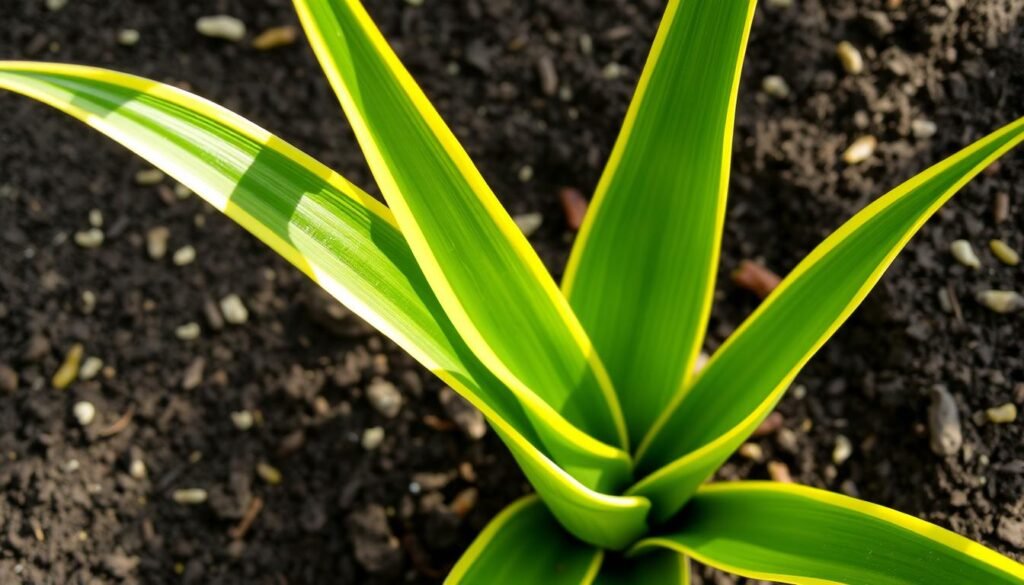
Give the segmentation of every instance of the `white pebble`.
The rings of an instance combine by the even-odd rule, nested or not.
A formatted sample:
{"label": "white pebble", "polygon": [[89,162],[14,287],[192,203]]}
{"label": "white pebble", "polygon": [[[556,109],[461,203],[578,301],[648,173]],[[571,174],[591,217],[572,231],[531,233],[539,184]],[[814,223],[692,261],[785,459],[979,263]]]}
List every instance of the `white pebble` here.
{"label": "white pebble", "polygon": [[231,420],[236,429],[242,431],[246,431],[252,428],[254,424],[254,418],[252,412],[248,410],[243,410],[230,413]]}
{"label": "white pebble", "polygon": [[79,425],[84,427],[90,425],[95,418],[96,412],[95,406],[91,402],[85,401],[79,401],[73,405],[72,412]]}
{"label": "white pebble", "polygon": [[871,157],[877,147],[878,143],[877,139],[871,135],[865,135],[855,140],[843,153],[842,158],[847,164],[852,165],[860,163]]}
{"label": "white pebble", "polygon": [[962,239],[954,240],[950,245],[950,251],[954,258],[963,265],[976,270],[980,269],[981,263],[970,242]]}
{"label": "white pebble", "polygon": [[616,62],[609,63],[603,68],[601,73],[603,78],[607,80],[613,80],[622,76],[624,71],[622,66]]}
{"label": "white pebble", "polygon": [[188,489],[183,489],[175,490],[172,495],[172,498],[176,503],[184,505],[197,505],[205,503],[208,498],[208,494],[206,490],[199,488],[190,488]]}
{"label": "white pebble", "polygon": [[846,461],[852,455],[853,449],[852,444],[848,438],[843,435],[837,435],[832,455],[833,462],[837,465],[840,465]]}
{"label": "white pebble", "polygon": [[242,21],[234,17],[226,15],[217,15],[198,18],[195,24],[196,31],[205,36],[213,38],[217,38],[234,42],[237,42],[243,39],[246,33],[246,26]]}
{"label": "white pebble", "polygon": [[103,226],[103,217],[102,212],[98,209],[93,209],[89,211],[88,220],[91,226],[95,228],[99,228]]}
{"label": "white pebble", "polygon": [[78,377],[82,380],[92,380],[100,371],[104,364],[102,359],[94,356],[88,356],[83,362],[80,368]]}
{"label": "white pebble", "polygon": [[192,263],[196,257],[196,251],[194,247],[190,245],[186,245],[176,250],[172,257],[173,263],[177,266],[184,266]]}
{"label": "white pebble", "polygon": [[248,311],[240,297],[236,294],[229,294],[220,300],[220,307],[223,314],[224,318],[228,323],[237,325],[246,323],[249,317]]}
{"label": "white pebble", "polygon": [[173,189],[175,195],[179,200],[183,200],[189,198],[193,193],[189,188],[181,184],[176,184]]}
{"label": "white pebble", "polygon": [[363,448],[369,451],[375,450],[383,441],[385,437],[385,432],[383,428],[378,426],[365,429],[362,435],[361,442]]}
{"label": "white pebble", "polygon": [[156,260],[162,259],[166,254],[167,244],[170,234],[169,228],[162,226],[156,226],[147,231],[146,238],[146,246],[147,252],[151,259]]}
{"label": "white pebble", "polygon": [[47,9],[53,12],[59,11],[64,8],[67,4],[69,0],[46,0],[46,5]]}
{"label": "white pebble", "polygon": [[784,99],[790,95],[790,89],[784,78],[778,75],[768,75],[762,79],[762,90],[767,94],[775,98]]}
{"label": "white pebble", "polygon": [[122,29],[118,32],[117,39],[118,44],[125,46],[134,46],[140,41],[140,34],[138,30],[127,28],[126,29]]}
{"label": "white pebble", "polygon": [[83,313],[87,315],[92,313],[94,311],[97,301],[96,294],[92,291],[87,289],[81,292],[81,309]]}
{"label": "white pebble", "polygon": [[519,169],[518,174],[518,178],[521,182],[525,183],[531,181],[534,175],[534,170],[532,166],[528,165],[524,165]]}
{"label": "white pebble", "polygon": [[128,471],[130,476],[136,480],[140,480],[145,478],[147,474],[147,469],[145,463],[140,459],[132,459],[130,462]]}
{"label": "white pebble", "polygon": [[185,341],[191,341],[197,339],[201,332],[199,324],[195,322],[189,322],[175,328],[175,336],[179,339]]}
{"label": "white pebble", "polygon": [[74,241],[80,247],[89,249],[101,246],[104,240],[104,233],[98,228],[93,227],[87,230],[79,231],[74,234]]}
{"label": "white pebble", "polygon": [[1020,258],[1019,253],[1002,240],[996,239],[990,240],[990,248],[993,254],[1003,263],[1010,266],[1017,266],[1020,262]]}
{"label": "white pebble", "polygon": [[1002,314],[1014,313],[1024,309],[1024,297],[1015,291],[999,290],[988,290],[978,293],[977,300],[982,304],[994,312]]}
{"label": "white pebble", "polygon": [[388,418],[394,418],[400,412],[403,402],[403,398],[401,394],[393,384],[381,378],[375,378],[366,389],[367,397],[373,408],[383,415]]}
{"label": "white pebble", "polygon": [[538,212],[532,212],[530,213],[521,214],[513,216],[513,220],[522,232],[528,237],[533,235],[540,228],[543,223],[543,215]]}
{"label": "white pebble", "polygon": [[916,119],[911,122],[911,129],[914,136],[920,139],[926,139],[935,135],[937,131],[937,127],[936,123],[925,119]]}
{"label": "white pebble", "polygon": [[144,186],[151,186],[161,183],[165,177],[164,173],[158,169],[152,168],[150,169],[144,169],[137,172],[134,178],[137,185]]}

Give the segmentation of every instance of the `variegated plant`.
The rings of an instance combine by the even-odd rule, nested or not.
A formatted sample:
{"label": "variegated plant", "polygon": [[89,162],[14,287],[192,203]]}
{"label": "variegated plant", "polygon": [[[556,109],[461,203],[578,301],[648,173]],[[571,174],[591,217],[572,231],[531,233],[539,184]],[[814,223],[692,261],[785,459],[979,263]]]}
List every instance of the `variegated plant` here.
{"label": "variegated plant", "polygon": [[714,355],[700,374],[692,374],[709,315],[725,207],[739,72],[754,8],[754,0],[669,0],[657,38],[559,289],[467,155],[356,0],[296,0],[300,21],[353,127],[388,208],[293,146],[219,106],[172,87],[120,73],[70,65],[17,62],[0,63],[0,85],[69,113],[128,147],[206,199],[281,254],[478,407],[507,445],[538,494],[512,504],[485,529],[449,576],[451,583],[686,583],[689,558],[745,576],[795,583],[1024,584],[1022,565],[939,527],[883,507],[808,487],[762,482],[704,483],[772,409],[802,366],[846,319],[919,227],[968,180],[1024,139],[1024,118],[991,134],[877,199],[819,245]]}

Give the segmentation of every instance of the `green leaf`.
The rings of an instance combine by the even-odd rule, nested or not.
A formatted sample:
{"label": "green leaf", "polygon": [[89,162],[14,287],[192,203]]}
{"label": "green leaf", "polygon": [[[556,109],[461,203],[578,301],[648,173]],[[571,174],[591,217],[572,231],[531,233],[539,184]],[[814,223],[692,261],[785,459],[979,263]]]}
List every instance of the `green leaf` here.
{"label": "green leaf", "polygon": [[624,123],[571,256],[561,287],[606,365],[622,404],[632,443],[636,444],[683,384],[689,380],[702,343],[712,301],[724,215],[732,147],[733,120],[740,72],[755,0],[704,2],[697,0],[671,0],[668,5]]}
{"label": "green leaf", "polygon": [[529,495],[510,505],[489,523],[455,565],[445,582],[449,585],[490,585],[540,583],[555,585],[587,585],[592,582],[601,564],[603,553],[600,549],[582,543],[564,531],[539,498]]}
{"label": "green leaf", "polygon": [[223,108],[181,90],[141,78],[101,69],[55,64],[0,62],[0,86],[44,102],[77,118],[130,149],[181,182],[250,231],[413,356],[481,410],[520,462],[538,491],[561,508],[560,513],[571,527],[597,523],[605,517],[628,538],[640,532],[649,503],[639,498],[612,498],[592,490],[608,491],[628,481],[631,466],[625,452],[597,443],[547,409],[527,414],[515,396],[473,356],[442,311],[389,211],[343,178],[271,134]]}
{"label": "green leaf", "polygon": [[526,239],[506,213],[460,144],[397,58],[358,0],[295,1],[300,19],[362,147],[377,182],[443,308],[473,351],[507,385],[524,393],[532,391],[579,428],[603,442],[625,448],[627,444],[624,422],[609,377],[573,312]]}
{"label": "green leaf", "polygon": [[672,550],[662,549],[652,549],[651,551],[628,558],[618,555],[606,555],[594,583],[596,585],[690,585],[690,569],[687,557]]}
{"label": "green leaf", "polygon": [[655,522],[674,515],[699,485],[730,455],[770,412],[803,365],[845,321],[873,287],[901,249],[931,215],[975,175],[1024,140],[1023,117],[916,176],[872,203],[833,233],[793,270],[773,293],[717,351],[690,387],[678,395],[641,444],[637,454],[639,471],[651,473],[626,492],[651,498]]}
{"label": "green leaf", "polygon": [[920,519],[867,502],[803,486],[765,482],[734,482],[703,486],[673,522],[677,528],[641,541],[630,552],[641,553],[660,547],[683,553],[705,564],[749,578],[798,584],[901,585],[963,585],[967,584],[1018,585],[1024,582],[1024,566],[976,543]]}

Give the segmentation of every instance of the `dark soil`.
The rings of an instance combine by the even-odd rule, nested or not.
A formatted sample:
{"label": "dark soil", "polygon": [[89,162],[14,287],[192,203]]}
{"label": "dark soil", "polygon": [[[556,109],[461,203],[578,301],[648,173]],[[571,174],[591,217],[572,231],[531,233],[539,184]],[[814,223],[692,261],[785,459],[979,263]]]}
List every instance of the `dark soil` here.
{"label": "dark soil", "polygon": [[[138,187],[132,177],[144,164],[85,127],[25,99],[0,94],[0,360],[17,374],[16,388],[0,392],[0,583],[253,583],[260,584],[437,582],[492,515],[529,488],[493,433],[476,442],[460,432],[439,400],[440,385],[386,340],[340,315],[304,277],[195,197],[179,202],[163,187]],[[1024,286],[1020,268],[1002,267],[986,249],[990,237],[1024,248],[1020,213],[1024,160],[1018,153],[974,182],[922,231],[843,331],[812,362],[781,405],[785,428],[757,439],[768,460],[787,464],[795,480],[864,497],[935,522],[1024,560],[1024,425],[987,423],[978,412],[1010,401],[1024,407],[1024,345],[1019,334],[1020,316],[992,314],[972,300],[976,290]],[[730,209],[709,350],[722,341],[757,304],[756,298],[732,284],[727,275],[742,259],[755,257],[782,274],[863,204],[960,146],[1024,113],[1024,4],[1018,0],[799,1],[786,10],[764,0],[755,21],[740,95]],[[565,184],[592,191],[644,61],[663,1],[427,0],[422,7],[380,0],[368,8],[513,213],[541,211],[546,220],[532,240],[555,273],[560,273],[571,243],[556,193]],[[43,0],[5,1],[0,56],[78,62],[112,67],[188,86],[293,141],[359,184],[372,187],[360,153],[305,42],[268,52],[200,37],[192,29],[197,16],[221,12],[241,17],[252,32],[296,21],[288,0],[141,2],[71,1],[59,12],[46,11]],[[944,383],[957,399],[965,442],[956,456],[935,456],[928,447],[928,389]],[[49,380],[75,341],[110,367],[93,380],[55,391]],[[170,251],[191,243],[198,261],[183,268],[147,257],[144,234],[156,225],[170,228]],[[204,316],[204,302],[239,293],[251,311],[248,323],[214,330]],[[377,376],[396,385],[406,402],[391,420],[371,409],[364,391]],[[94,208],[103,213],[106,242],[87,251],[71,242]],[[881,145],[866,163],[846,167],[838,157],[854,137],[875,134]],[[862,49],[867,72],[846,76],[835,56],[834,45],[845,38]],[[971,240],[985,265],[977,273],[953,263],[946,249],[957,237]],[[768,477],[767,464],[736,456],[722,471],[722,477]],[[544,93],[536,62],[550,56],[564,92]],[[780,101],[759,90],[765,74],[783,75],[793,93]],[[209,502],[194,507],[173,502],[172,493],[186,487],[207,489]],[[82,430],[71,413],[80,399],[96,404],[97,420]],[[198,358],[206,360],[201,384],[183,391],[183,371]],[[998,192],[1011,197],[1011,217],[997,226],[991,209]],[[383,426],[384,444],[368,452],[359,443],[366,427]],[[840,433],[853,443],[850,460],[835,464],[831,452]],[[176,326],[199,321],[204,332],[192,343],[175,338]],[[939,132],[929,139],[913,136],[911,120],[934,120]],[[281,470],[281,484],[271,486],[254,471],[261,461]],[[115,33],[126,26],[142,32],[137,47],[118,46]],[[228,535],[256,502],[263,504],[245,535]],[[960,312],[944,313],[937,298],[943,288],[955,292]],[[257,412],[253,429],[237,430],[231,412]],[[130,475],[132,460],[145,461],[146,477]],[[702,569],[705,582],[730,582],[727,577]],[[594,40],[591,55],[579,50],[584,32]],[[95,293],[95,309],[83,310],[83,292]],[[527,164],[535,171],[528,182],[518,178]]]}

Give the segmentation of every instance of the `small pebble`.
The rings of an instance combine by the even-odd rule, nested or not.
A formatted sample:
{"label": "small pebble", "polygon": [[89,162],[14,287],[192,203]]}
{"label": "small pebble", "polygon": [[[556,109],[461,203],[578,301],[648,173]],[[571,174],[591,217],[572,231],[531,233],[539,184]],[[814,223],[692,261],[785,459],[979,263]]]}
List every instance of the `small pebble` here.
{"label": "small pebble", "polygon": [[88,249],[97,248],[103,244],[104,240],[104,232],[98,228],[94,227],[86,230],[78,231],[74,234],[74,242],[80,247]]}
{"label": "small pebble", "polygon": [[738,450],[738,453],[743,457],[752,461],[760,463],[764,460],[764,452],[760,445],[756,443],[743,443]]}
{"label": "small pebble", "polygon": [[743,260],[737,268],[730,275],[733,282],[737,285],[752,292],[763,300],[781,283],[781,278],[775,273],[760,263],[750,260]]}
{"label": "small pebble", "polygon": [[470,403],[449,387],[445,387],[440,390],[438,397],[449,418],[462,430],[465,435],[471,439],[476,440],[483,438],[487,431],[486,421],[482,413]]}
{"label": "small pebble", "polygon": [[1005,314],[1014,313],[1024,309],[1024,297],[1015,291],[997,290],[988,290],[978,293],[977,298],[980,303],[996,313]]}
{"label": "small pebble", "polygon": [[95,228],[99,228],[103,226],[103,221],[104,223],[102,212],[98,209],[93,209],[89,211],[88,220],[91,226]]}
{"label": "small pebble", "polygon": [[528,165],[523,165],[519,170],[517,175],[520,182],[526,183],[532,180],[534,174],[534,170],[532,166]]}
{"label": "small pebble", "polygon": [[49,11],[54,12],[58,11],[64,8],[67,4],[69,0],[46,0],[46,6]]}
{"label": "small pebble", "polygon": [[234,17],[226,15],[217,15],[213,16],[204,16],[196,20],[195,27],[196,31],[202,35],[212,38],[216,38],[233,42],[237,42],[242,40],[246,33],[246,26],[242,21]]}
{"label": "small pebble", "polygon": [[858,164],[867,160],[871,157],[877,147],[878,143],[877,139],[871,135],[865,135],[857,139],[843,152],[842,157],[845,163],[849,165],[853,165]]}
{"label": "small pebble", "polygon": [[624,72],[622,65],[616,62],[611,62],[604,67],[601,72],[602,77],[607,80],[613,80],[622,76]]}
{"label": "small pebble", "polygon": [[962,239],[954,240],[950,245],[950,251],[956,260],[963,265],[976,270],[980,269],[981,263],[970,242]]}
{"label": "small pebble", "polygon": [[199,386],[202,381],[206,362],[204,357],[200,356],[193,359],[184,371],[181,384],[181,388],[186,391],[192,390]]}
{"label": "small pebble", "polygon": [[836,52],[846,72],[852,75],[860,74],[864,68],[863,58],[859,50],[848,41],[841,41],[836,48]]}
{"label": "small pebble", "polygon": [[1012,248],[1002,240],[998,239],[993,239],[988,243],[993,254],[1003,263],[1010,266],[1017,266],[1020,262],[1020,257],[1017,251]]}
{"label": "small pebble", "polygon": [[931,402],[928,409],[928,418],[930,437],[930,447],[935,454],[942,456],[952,455],[958,452],[962,445],[962,432],[959,412],[955,400],[944,385],[935,385],[930,389]]}
{"label": "small pebble", "polygon": [[768,463],[768,470],[770,478],[774,481],[782,483],[793,483],[793,481],[789,468],[784,462],[778,461],[772,461]]}
{"label": "small pebble", "polygon": [[226,322],[231,324],[238,325],[246,323],[249,317],[248,311],[240,297],[236,294],[229,294],[220,300],[220,308]]}
{"label": "small pebble", "polygon": [[423,5],[425,0],[405,0],[406,4],[407,4],[411,6],[418,7]]}
{"label": "small pebble", "polygon": [[550,55],[546,54],[540,57],[536,63],[536,67],[541,86],[542,92],[548,96],[552,96],[556,94],[559,86],[559,82],[557,70],[554,61]]}
{"label": "small pebble", "polygon": [[911,122],[911,129],[914,136],[920,139],[926,139],[935,135],[937,131],[937,125],[932,121],[924,119],[916,119]]}
{"label": "small pebble", "polygon": [[361,438],[361,444],[364,449],[368,451],[374,450],[380,446],[385,437],[385,430],[381,427],[378,426],[365,429]]}
{"label": "small pebble", "polygon": [[762,90],[768,95],[778,99],[784,99],[790,96],[791,90],[784,78],[778,75],[768,75],[762,79]]}
{"label": "small pebble", "polygon": [[529,212],[531,213],[520,214],[513,216],[513,220],[525,236],[530,237],[540,228],[543,223],[543,215],[538,212]]}
{"label": "small pebble", "polygon": [[76,380],[79,370],[84,351],[83,345],[79,343],[75,343],[70,348],[66,356],[64,361],[53,376],[51,382],[55,389],[62,390],[66,388]]}
{"label": "small pebble", "polygon": [[588,208],[588,202],[581,192],[577,189],[570,187],[565,187],[559,190],[559,197],[566,220],[567,226],[573,231],[578,231],[582,225]]}
{"label": "small pebble", "polygon": [[167,243],[170,236],[170,230],[164,226],[157,226],[148,230],[146,234],[146,247],[147,253],[152,260],[160,260],[166,255],[167,247]]}
{"label": "small pebble", "polygon": [[784,425],[784,417],[779,411],[774,411],[766,417],[752,433],[752,437],[762,437],[771,435],[778,431]]}
{"label": "small pebble", "polygon": [[103,360],[95,356],[88,356],[83,362],[79,371],[78,378],[82,380],[90,380],[96,377],[101,370],[104,364]]}
{"label": "small pebble", "polygon": [[199,505],[205,503],[208,498],[208,492],[204,489],[198,488],[176,489],[172,494],[173,501],[182,505]]}
{"label": "small pebble", "polygon": [[837,434],[832,455],[832,460],[836,465],[840,465],[847,461],[852,454],[853,450],[852,444],[846,436]]}
{"label": "small pebble", "polygon": [[7,393],[13,393],[17,390],[19,381],[19,375],[12,367],[4,363],[0,363],[0,392]]}
{"label": "small pebble", "polygon": [[172,262],[177,266],[184,266],[192,263],[196,257],[196,251],[194,247],[190,245],[186,245],[175,251],[172,257]]}
{"label": "small pebble", "polygon": [[583,55],[592,55],[594,46],[592,37],[586,33],[582,33],[578,39],[578,43],[580,51]]}
{"label": "small pebble", "polygon": [[190,341],[197,339],[200,335],[201,331],[199,324],[195,322],[190,322],[175,328],[175,335],[179,340]]}
{"label": "small pebble", "polygon": [[465,517],[474,509],[479,499],[479,492],[477,488],[473,487],[468,487],[456,494],[449,506],[450,510],[460,517]]}
{"label": "small pebble", "polygon": [[252,47],[258,50],[265,51],[294,44],[298,36],[298,31],[295,26],[287,25],[269,28],[260,33],[252,42]]}
{"label": "small pebble", "polygon": [[789,8],[793,6],[794,0],[767,0],[766,4],[770,7],[775,8]]}
{"label": "small pebble", "polygon": [[161,170],[153,168],[136,171],[134,178],[136,184],[142,186],[152,186],[160,183],[164,180],[165,175]]}
{"label": "small pebble", "polygon": [[282,481],[283,477],[281,471],[267,463],[261,462],[256,465],[256,473],[263,481],[269,485],[279,485]]}
{"label": "small pebble", "polygon": [[140,39],[140,35],[139,30],[127,28],[119,31],[117,35],[117,43],[127,47],[136,45]]}
{"label": "small pebble", "polygon": [[189,198],[193,193],[189,188],[181,184],[176,184],[173,189],[175,196],[180,200],[184,200]]}
{"label": "small pebble", "polygon": [[91,402],[85,401],[80,401],[73,404],[72,412],[76,420],[80,426],[85,427],[89,425],[94,421],[96,413],[96,408]]}
{"label": "small pebble", "polygon": [[995,424],[1004,424],[1014,422],[1017,416],[1017,408],[1015,404],[1011,403],[1007,403],[999,406],[986,409],[985,414],[989,421]]}
{"label": "small pebble", "polygon": [[92,314],[95,308],[97,300],[95,293],[90,290],[84,290],[81,294],[81,309],[83,314],[87,315]]}
{"label": "small pebble", "polygon": [[247,410],[243,410],[230,413],[231,420],[236,429],[242,431],[246,431],[252,428],[254,424],[254,417],[251,411]]}
{"label": "small pebble", "polygon": [[1009,218],[1010,210],[1010,199],[1008,193],[1004,192],[998,192],[995,196],[993,203],[993,220],[997,225],[1003,223]]}
{"label": "small pebble", "polygon": [[388,418],[394,418],[400,412],[403,402],[403,397],[396,387],[390,382],[381,378],[375,378],[369,385],[366,390],[367,398],[375,410]]}
{"label": "small pebble", "polygon": [[147,469],[144,462],[140,459],[135,458],[130,461],[128,471],[130,476],[136,480],[140,480],[145,478],[147,474]]}

